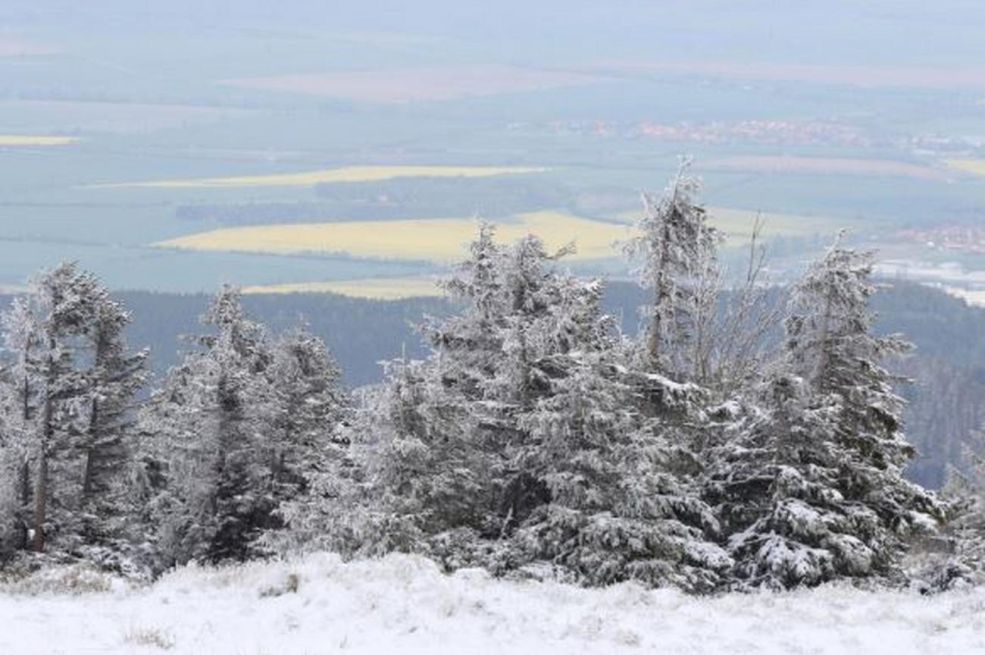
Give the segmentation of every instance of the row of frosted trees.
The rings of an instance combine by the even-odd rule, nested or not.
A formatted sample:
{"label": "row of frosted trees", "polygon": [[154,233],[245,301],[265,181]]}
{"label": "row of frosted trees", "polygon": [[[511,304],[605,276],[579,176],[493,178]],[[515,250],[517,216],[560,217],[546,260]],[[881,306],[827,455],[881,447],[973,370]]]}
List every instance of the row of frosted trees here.
{"label": "row of frosted trees", "polygon": [[189,561],[241,560],[258,554],[255,541],[262,532],[284,526],[276,511],[283,502],[305,492],[350,409],[339,384],[339,373],[324,344],[301,327],[274,340],[243,314],[236,290],[223,289],[202,320],[209,332],[193,340],[193,349],[148,398],[140,396],[147,378],[147,353],[130,351],[123,336],[130,317],[93,275],[67,263],[38,277],[4,316],[7,367],[3,370],[0,445],[0,556],[8,560],[28,551],[47,556],[36,560],[81,558],[131,572],[154,570]]}
{"label": "row of frosted trees", "polygon": [[458,312],[420,326],[432,354],[423,361],[390,361],[384,384],[347,396],[325,345],[302,329],[274,338],[243,314],[236,291],[223,289],[204,318],[208,331],[148,399],[137,400],[145,379],[146,354],[129,351],[122,336],[129,317],[92,276],[68,264],[39,277],[7,313],[0,466],[0,552],[16,561],[82,557],[109,566],[159,571],[188,561],[223,562],[319,548],[365,557],[399,551],[425,554],[449,569],[478,565],[502,575],[558,578],[595,586],[629,579],[701,592],[729,588],[786,588],[846,577],[904,583],[903,559],[918,537],[935,535],[953,511],[960,510],[961,553],[973,553],[982,532],[981,486],[966,478],[962,503],[948,505],[903,478],[902,469],[914,454],[900,430],[901,401],[882,362],[908,348],[899,338],[873,336],[870,310],[872,256],[835,245],[808,269],[782,312],[771,308],[754,260],[743,283],[726,298],[716,257],[719,237],[695,199],[696,183],[682,174],[661,199],[647,198],[638,234],[626,247],[650,293],[639,338],[628,338],[601,309],[603,282],[573,277],[558,262],[570,249],[551,254],[535,235],[502,246],[489,225],[482,226],[465,262],[443,283]]}

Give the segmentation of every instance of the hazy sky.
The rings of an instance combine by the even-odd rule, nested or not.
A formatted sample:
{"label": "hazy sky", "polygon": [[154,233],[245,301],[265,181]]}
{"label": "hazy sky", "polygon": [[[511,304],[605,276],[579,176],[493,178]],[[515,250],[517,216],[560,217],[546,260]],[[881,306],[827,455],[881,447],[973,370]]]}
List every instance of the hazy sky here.
{"label": "hazy sky", "polygon": [[985,19],[985,4],[974,0],[947,0],[930,3],[923,0],[834,1],[614,0],[560,0],[473,2],[438,0],[381,0],[373,2],[218,0],[172,0],[136,3],[131,0],[4,0],[0,8],[1,35],[23,35],[54,39],[85,39],[95,35],[124,37],[142,32],[170,32],[184,36],[238,30],[288,30],[298,35],[349,32],[380,32],[451,40],[496,58],[536,56],[558,61],[577,61],[608,57],[784,59],[808,63],[909,64],[975,66],[985,51],[980,29]]}

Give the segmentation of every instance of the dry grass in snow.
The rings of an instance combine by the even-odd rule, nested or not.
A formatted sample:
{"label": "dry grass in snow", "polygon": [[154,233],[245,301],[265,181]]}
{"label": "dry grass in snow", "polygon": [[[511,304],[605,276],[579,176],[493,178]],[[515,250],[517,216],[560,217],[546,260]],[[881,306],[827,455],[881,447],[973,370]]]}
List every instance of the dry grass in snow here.
{"label": "dry grass in snow", "polygon": [[83,595],[44,590],[35,594],[0,594],[0,652],[22,655],[65,653],[311,654],[332,653],[533,653],[548,655],[555,653],[768,653],[965,654],[985,652],[985,588],[926,597],[910,592],[866,592],[838,585],[784,594],[727,595],[696,599],[672,590],[647,590],[631,583],[593,591],[559,584],[494,580],[482,571],[463,571],[448,577],[425,559],[403,556],[347,563],[332,555],[312,555],[302,560],[214,569],[183,568],[144,589],[130,590],[120,585]]}

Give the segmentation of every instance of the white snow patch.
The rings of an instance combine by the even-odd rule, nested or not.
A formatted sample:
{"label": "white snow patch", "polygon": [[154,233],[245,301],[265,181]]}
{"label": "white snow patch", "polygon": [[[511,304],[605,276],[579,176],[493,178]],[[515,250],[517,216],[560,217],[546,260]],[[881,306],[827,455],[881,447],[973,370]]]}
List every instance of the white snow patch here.
{"label": "white snow patch", "polygon": [[444,576],[433,563],[417,557],[393,556],[380,560],[345,563],[335,556],[321,554],[295,561],[251,564],[219,569],[185,568],[168,575],[150,588],[78,595],[0,595],[0,652],[22,655],[72,653],[280,654],[285,653],[538,653],[762,653],[855,653],[904,655],[931,652],[936,655],[985,652],[985,588],[924,597],[911,592],[866,592],[839,585],[783,594],[765,593],[696,599],[672,590],[648,590],[631,583],[595,591],[553,583],[501,581],[475,569]]}

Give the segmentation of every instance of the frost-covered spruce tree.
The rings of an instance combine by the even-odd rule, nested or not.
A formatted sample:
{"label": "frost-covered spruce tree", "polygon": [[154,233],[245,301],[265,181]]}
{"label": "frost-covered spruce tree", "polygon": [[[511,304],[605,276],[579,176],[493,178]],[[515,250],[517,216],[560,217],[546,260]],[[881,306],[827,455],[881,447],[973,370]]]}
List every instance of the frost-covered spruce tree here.
{"label": "frost-covered spruce tree", "polygon": [[461,304],[462,312],[441,320],[430,319],[421,328],[434,353],[424,362],[398,360],[387,364],[387,381],[361,413],[356,432],[362,435],[356,445],[369,484],[376,499],[376,507],[368,508],[363,529],[376,552],[394,549],[428,552],[444,559],[448,567],[469,563],[482,548],[479,540],[498,538],[503,527],[500,509],[505,485],[505,448],[515,432],[515,418],[509,414],[519,388],[499,386],[499,371],[504,367],[507,335],[516,332],[515,307],[525,300],[512,294],[505,273],[508,249],[495,243],[493,226],[484,223],[471,247],[471,255],[443,285],[452,299]]}
{"label": "frost-covered spruce tree", "polygon": [[529,236],[508,247],[495,244],[491,226],[483,226],[470,257],[444,285],[463,308],[460,314],[428,324],[424,330],[435,352],[426,362],[400,362],[392,368],[390,381],[370,412],[378,445],[366,471],[388,510],[380,513],[378,525],[389,522],[391,543],[425,551],[449,567],[480,564],[502,573],[546,564],[587,585],[634,578],[652,584],[676,583],[692,588],[714,584],[716,572],[728,558],[705,538],[703,521],[714,522],[700,501],[680,487],[669,468],[670,450],[636,409],[637,374],[620,363],[627,358],[611,319],[600,312],[601,284],[583,281],[561,272],[538,238]]}
{"label": "frost-covered spruce tree", "polygon": [[504,285],[503,271],[507,254],[506,249],[495,242],[495,227],[490,223],[481,223],[477,237],[470,245],[470,256],[440,285],[452,301],[462,304],[462,311],[441,321],[429,319],[423,327],[425,338],[440,357],[437,363],[443,367],[442,376],[448,386],[466,395],[479,396],[487,380],[492,376],[503,347],[503,324],[512,310],[513,301]]}
{"label": "frost-covered spruce tree", "polygon": [[387,383],[363,416],[367,436],[374,444],[364,468],[383,509],[375,514],[375,524],[392,526],[380,532],[382,542],[398,547],[431,552],[451,566],[467,563],[516,527],[545,496],[546,488],[531,472],[518,468],[510,455],[522,438],[516,415],[531,404],[546,380],[541,353],[546,344],[540,329],[551,314],[557,281],[550,259],[539,239],[529,237],[510,247],[496,244],[492,225],[483,225],[467,259],[443,285],[463,311],[446,319],[429,321],[422,329],[434,352],[425,362],[392,362]]}
{"label": "frost-covered spruce tree", "polygon": [[[899,562],[909,536],[935,528],[942,509],[932,494],[903,478],[902,469],[915,453],[902,432],[903,401],[893,392],[894,377],[882,366],[885,358],[905,352],[910,346],[897,336],[879,337],[872,333],[873,315],[867,305],[876,288],[871,281],[873,254],[846,249],[836,243],[820,260],[812,264],[793,294],[793,312],[786,322],[784,374],[803,386],[806,406],[824,413],[823,427],[808,415],[781,418],[774,427],[796,435],[807,419],[809,438],[824,442],[793,458],[798,464],[790,470],[784,468],[783,486],[803,491],[815,487],[813,498],[825,488],[824,499],[794,505],[804,511],[791,515],[786,522],[793,536],[802,538],[806,530],[830,556],[830,571],[817,574],[815,570],[791,580],[794,584],[814,582],[841,576],[893,578],[899,576]],[[825,568],[820,559],[816,567]]]}
{"label": "frost-covered spruce tree", "polygon": [[304,491],[311,476],[319,472],[325,450],[331,445],[344,446],[348,436],[342,431],[349,412],[348,400],[341,386],[341,372],[324,342],[303,327],[298,327],[277,339],[273,345],[273,356],[267,374],[273,389],[276,411],[273,417],[273,428],[271,448],[273,478],[278,487],[277,494],[281,501],[293,498]]}
{"label": "frost-covered spruce tree", "polygon": [[969,582],[979,584],[985,582],[985,430],[973,435],[966,449],[965,456],[966,470],[952,469],[942,492],[948,503],[948,521],[947,532],[954,544],[954,552],[945,565],[937,564],[931,574],[930,589],[948,589]]}
{"label": "frost-covered spruce tree", "polygon": [[125,331],[131,317],[119,302],[103,295],[94,301],[92,323],[86,335],[87,346],[91,352],[91,366],[87,372],[87,417],[80,445],[85,456],[80,499],[84,538],[87,544],[100,544],[120,539],[125,531],[128,515],[132,508],[128,474],[136,449],[136,396],[146,381],[147,351],[130,351],[125,340]]}
{"label": "frost-covered spruce tree", "polygon": [[472,255],[444,285],[452,299],[463,307],[462,313],[424,327],[425,334],[435,353],[420,369],[419,382],[405,377],[412,369],[398,367],[403,395],[411,389],[427,398],[420,406],[426,411],[419,426],[407,422],[415,414],[403,415],[404,425],[411,425],[437,446],[436,459],[441,463],[434,490],[447,488],[447,502],[434,508],[436,515],[448,519],[446,530],[466,530],[484,539],[497,538],[512,528],[545,498],[545,485],[530,472],[518,467],[510,454],[524,438],[516,418],[546,389],[548,353],[571,346],[582,335],[554,325],[552,314],[560,300],[562,280],[554,270],[554,257],[548,254],[539,238],[528,236],[507,247],[494,243],[492,226],[484,225],[471,249]]}
{"label": "frost-covered spruce tree", "polygon": [[641,284],[652,292],[652,300],[643,307],[644,327],[641,354],[646,366],[676,380],[706,376],[711,336],[710,325],[714,314],[719,274],[716,261],[720,234],[708,224],[706,210],[695,200],[700,184],[696,179],[688,175],[686,162],[660,199],[643,194],[644,213],[637,225],[639,234],[625,244],[625,253],[631,259],[639,262],[638,276]]}
{"label": "frost-covered spruce tree", "polygon": [[362,535],[362,550],[375,554],[395,550],[437,555],[450,568],[465,564],[476,564],[473,551],[481,548],[477,540],[492,533],[490,516],[494,516],[496,495],[493,458],[477,440],[478,433],[468,403],[460,393],[445,387],[433,359],[426,362],[398,361],[387,364],[387,382],[372,395],[356,423],[356,430],[361,436],[354,448],[370,490],[371,505],[361,514],[361,524],[353,530]]}
{"label": "frost-covered spruce tree", "polygon": [[26,448],[27,444],[20,415],[23,407],[6,370],[0,383],[0,567],[20,550],[27,548],[27,503],[25,486],[29,483],[29,460]]}
{"label": "frost-covered spruce tree", "polygon": [[87,421],[87,402],[90,390],[85,360],[86,339],[92,330],[96,309],[108,295],[93,274],[81,270],[73,263],[65,263],[32,279],[26,294],[17,298],[4,316],[5,343],[13,358],[7,381],[11,386],[7,394],[18,399],[10,405],[17,408],[8,418],[21,462],[17,480],[22,538],[37,552],[47,551],[51,541],[59,542],[63,548],[72,549],[81,544],[79,503],[84,469],[83,435]]}
{"label": "frost-covered spruce tree", "polygon": [[655,587],[670,584],[692,591],[714,590],[732,562],[725,552],[708,539],[717,533],[718,525],[708,506],[686,488],[674,473],[673,458],[674,446],[666,441],[667,432],[652,430],[639,413],[634,382],[613,359],[614,351],[572,352],[562,364],[565,374],[552,379],[551,392],[540,397],[533,408],[519,419],[528,439],[517,451],[516,460],[546,485],[548,500],[535,508],[516,529],[512,556],[526,563],[549,562],[586,584],[601,585],[633,579]]}
{"label": "frost-covered spruce tree", "polygon": [[471,471],[489,470],[492,486],[486,483],[477,528],[487,538],[510,534],[538,506],[549,500],[549,491],[539,471],[527,468],[518,453],[530,440],[520,418],[535,407],[537,400],[552,392],[552,378],[565,374],[560,360],[568,353],[579,349],[592,351],[604,346],[603,334],[612,325],[597,312],[598,284],[585,284],[557,270],[555,261],[569,252],[569,248],[550,255],[539,238],[529,235],[508,246],[490,246],[491,228],[482,229],[471,259],[446,285],[453,297],[466,306],[462,314],[433,329],[429,336],[437,352],[435,366],[447,392],[465,409],[469,452],[478,459]]}
{"label": "frost-covered spruce tree", "polygon": [[206,560],[210,543],[216,531],[214,496],[218,455],[216,386],[217,368],[212,360],[197,353],[189,356],[169,371],[163,385],[155,391],[141,413],[139,427],[141,436],[135,497],[139,515],[138,521],[147,540],[144,547],[152,553],[160,570],[196,559]]}
{"label": "frost-covered spruce tree", "polygon": [[277,410],[277,399],[267,376],[273,357],[263,327],[244,316],[238,291],[227,286],[217,295],[202,322],[215,331],[197,339],[203,350],[191,353],[169,373],[162,389],[156,392],[142,418],[142,430],[148,440],[143,454],[145,483],[149,497],[147,520],[156,527],[156,547],[164,565],[192,560],[215,561],[247,558],[251,553],[254,540],[275,521],[276,498],[272,467],[278,459],[275,440],[270,439]]}
{"label": "frost-covered spruce tree", "polygon": [[856,535],[865,516],[844,497],[841,488],[842,466],[851,456],[836,440],[839,411],[837,399],[812,393],[802,378],[780,372],[764,383],[753,397],[757,404],[734,405],[723,421],[728,439],[714,454],[706,493],[718,512],[728,536],[726,547],[734,560],[733,587],[741,589],[760,587],[779,589],[818,584],[842,576],[863,576],[871,574],[872,561],[867,544]]}
{"label": "frost-covered spruce tree", "polygon": [[265,543],[276,550],[293,551],[316,548],[341,549],[335,530],[345,511],[350,511],[348,488],[351,484],[348,456],[349,427],[352,411],[349,400],[341,386],[339,368],[322,340],[312,335],[302,326],[280,337],[274,344],[272,361],[267,374],[272,386],[276,405],[270,430],[272,460],[270,465],[278,522],[264,537]]}
{"label": "frost-covered spruce tree", "polygon": [[32,483],[32,454],[36,445],[34,420],[37,408],[37,394],[40,386],[33,375],[36,355],[40,350],[35,340],[40,331],[27,308],[27,303],[22,300],[14,302],[9,310],[3,315],[4,345],[9,357],[0,388],[2,404],[2,421],[3,437],[0,446],[0,464],[4,468],[0,483],[0,495],[3,499],[3,549],[6,556],[29,548],[33,509],[31,505]]}

